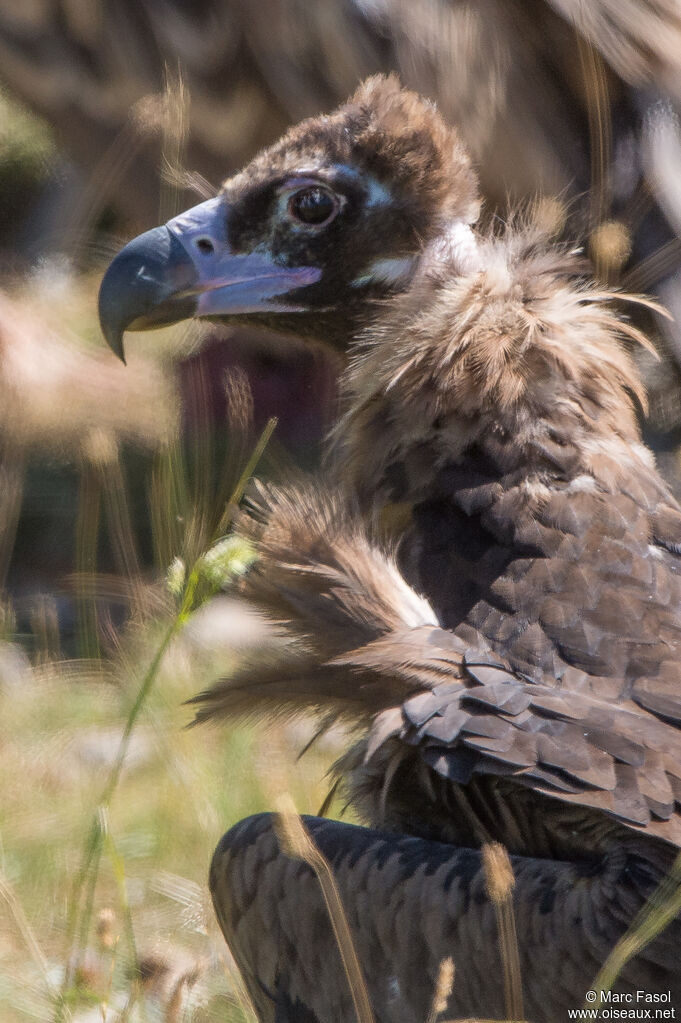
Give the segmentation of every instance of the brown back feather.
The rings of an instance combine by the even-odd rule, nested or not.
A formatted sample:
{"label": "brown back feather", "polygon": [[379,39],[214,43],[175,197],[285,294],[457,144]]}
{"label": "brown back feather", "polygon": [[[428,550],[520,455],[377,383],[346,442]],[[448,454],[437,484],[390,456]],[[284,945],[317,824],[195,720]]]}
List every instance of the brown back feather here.
{"label": "brown back feather", "polygon": [[[244,595],[279,621],[291,644],[242,666],[236,675],[197,697],[198,718],[319,710],[328,722],[339,714],[362,729],[360,742],[339,762],[338,771],[350,786],[351,799],[373,823],[453,841],[479,842],[491,836],[510,841],[516,851],[566,850],[575,840],[575,820],[566,804],[598,812],[592,821],[588,813],[578,831],[582,843],[586,826],[600,844],[615,840],[622,825],[681,845],[681,731],[651,708],[585,678],[580,686],[569,676],[562,687],[552,675],[536,683],[492,651],[483,634],[468,627],[458,633],[440,629],[428,604],[399,579],[394,562],[367,535],[336,494],[325,493],[317,484],[294,490],[262,490],[255,516],[243,518],[240,529],[252,538],[259,537],[261,556],[258,569],[245,580]],[[471,821],[443,812],[462,789],[479,805]],[[549,800],[530,828],[520,824],[528,812],[524,789]],[[503,788],[504,813],[496,834],[488,817]]]}

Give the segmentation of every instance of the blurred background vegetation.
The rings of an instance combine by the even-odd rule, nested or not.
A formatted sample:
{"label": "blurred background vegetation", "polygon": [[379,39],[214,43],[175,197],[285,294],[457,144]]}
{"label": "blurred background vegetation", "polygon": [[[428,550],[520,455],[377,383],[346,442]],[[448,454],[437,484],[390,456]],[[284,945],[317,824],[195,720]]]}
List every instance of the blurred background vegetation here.
{"label": "blurred background vegetation", "polygon": [[[219,834],[240,817],[271,805],[274,791],[289,787],[300,810],[314,812],[326,795],[324,772],[343,736],[295,764],[312,725],[281,725],[267,730],[184,731],[192,713],[182,703],[267,636],[229,597],[229,581],[249,555],[219,543],[249,473],[280,474],[319,463],[322,437],[334,413],[338,359],[288,339],[193,324],[142,336],[125,368],[104,347],[95,319],[97,284],[107,260],[125,240],[199,201],[295,120],[335,106],[370,72],[398,70],[404,83],[430,95],[461,128],[479,168],[487,222],[501,221],[516,202],[527,202],[552,231],[582,244],[597,274],[612,285],[654,294],[675,313],[681,312],[681,147],[677,116],[681,95],[681,15],[675,2],[634,0],[286,0],[0,0],[0,1017],[4,1020],[250,1020],[207,901],[205,876]],[[660,359],[637,353],[651,396],[644,429],[674,489],[681,486],[681,327],[648,313],[641,324],[654,338]],[[252,453],[273,417],[277,427],[254,468]]]}

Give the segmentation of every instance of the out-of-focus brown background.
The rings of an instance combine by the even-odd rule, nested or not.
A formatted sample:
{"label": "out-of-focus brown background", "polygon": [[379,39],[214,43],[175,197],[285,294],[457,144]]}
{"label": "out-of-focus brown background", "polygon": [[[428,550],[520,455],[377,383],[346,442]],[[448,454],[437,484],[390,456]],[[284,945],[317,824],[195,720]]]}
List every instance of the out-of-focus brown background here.
{"label": "out-of-focus brown background", "polygon": [[[192,325],[140,337],[126,369],[105,349],[95,321],[97,281],[107,260],[125,240],[200,200],[293,122],[337,105],[371,72],[398,70],[404,84],[427,94],[459,125],[478,165],[488,224],[523,202],[559,236],[583,245],[597,275],[614,286],[655,295],[677,319],[647,314],[640,323],[653,336],[660,358],[636,352],[651,398],[644,429],[673,488],[681,490],[681,131],[681,9],[675,0],[240,0],[0,0],[0,793],[0,904],[10,926],[0,928],[0,1013],[3,1019],[248,1019],[205,902],[205,872],[216,837],[239,816],[266,805],[286,768],[272,769],[272,753],[305,738],[284,728],[267,735],[181,732],[190,715],[180,702],[262,637],[222,597],[193,604],[153,676],[142,714],[134,720],[124,772],[108,793],[123,727],[181,602],[192,565],[225,529],[224,508],[269,417],[279,424],[257,471],[268,473],[317,464],[324,430],[333,418],[338,359],[290,340]],[[321,757],[285,776],[306,811],[324,798]],[[88,828],[104,814],[95,866],[86,857]]]}

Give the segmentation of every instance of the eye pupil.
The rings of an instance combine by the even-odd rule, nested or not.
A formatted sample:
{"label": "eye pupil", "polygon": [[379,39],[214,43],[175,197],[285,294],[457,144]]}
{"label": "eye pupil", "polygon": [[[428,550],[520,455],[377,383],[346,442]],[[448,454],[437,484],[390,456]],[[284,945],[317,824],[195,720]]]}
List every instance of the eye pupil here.
{"label": "eye pupil", "polygon": [[320,225],[330,219],[336,210],[337,205],[332,195],[322,187],[314,186],[303,189],[292,196],[289,205],[290,212],[296,219],[305,224]]}

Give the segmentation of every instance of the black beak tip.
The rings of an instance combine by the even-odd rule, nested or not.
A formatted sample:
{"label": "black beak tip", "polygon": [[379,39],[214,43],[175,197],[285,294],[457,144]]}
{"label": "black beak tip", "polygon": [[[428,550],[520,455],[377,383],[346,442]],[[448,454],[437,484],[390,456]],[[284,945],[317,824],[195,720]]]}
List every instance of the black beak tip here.
{"label": "black beak tip", "polygon": [[125,354],[123,339],[123,333],[106,330],[102,327],[102,332],[109,347],[118,359],[125,365],[127,365]]}
{"label": "black beak tip", "polygon": [[118,359],[125,365],[127,365],[124,348],[123,335],[123,331],[115,331],[109,328],[105,328],[100,320],[100,326],[104,337],[109,347]]}
{"label": "black beak tip", "polygon": [[104,274],[99,291],[99,317],[102,333],[113,352],[125,363],[123,338],[127,330],[145,330],[177,322],[195,315],[196,301],[190,292],[196,281],[196,270],[183,247],[164,225],[150,231],[129,242],[116,256]]}
{"label": "black beak tip", "polygon": [[123,365],[127,366],[127,361],[125,355],[122,338],[118,342],[118,343],[115,347],[112,345],[112,349],[122,363]]}
{"label": "black beak tip", "polygon": [[98,301],[98,309],[100,328],[107,343],[116,356],[125,364],[125,356],[123,338],[130,317],[126,308],[126,304],[122,286],[126,283],[125,278],[121,279],[116,258],[107,270],[101,282]]}
{"label": "black beak tip", "polygon": [[102,331],[109,347],[121,362],[125,365],[127,365],[125,354],[123,339],[123,333],[121,332],[106,331],[102,327]]}

